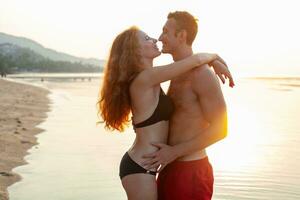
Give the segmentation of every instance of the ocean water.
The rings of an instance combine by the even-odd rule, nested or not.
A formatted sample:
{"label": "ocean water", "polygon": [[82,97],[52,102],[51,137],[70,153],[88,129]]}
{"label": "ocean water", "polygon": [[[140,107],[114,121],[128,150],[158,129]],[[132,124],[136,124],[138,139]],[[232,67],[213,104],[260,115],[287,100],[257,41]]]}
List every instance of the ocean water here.
{"label": "ocean water", "polygon": [[[22,180],[8,188],[11,200],[96,200],[100,199],[113,200],[126,199],[126,195],[122,188],[118,175],[119,161],[123,154],[130,146],[134,139],[134,133],[130,126],[124,133],[108,132],[104,129],[102,124],[96,126],[97,118],[96,104],[98,92],[101,81],[96,75],[91,79],[46,79],[42,83],[38,77],[22,78],[22,81],[48,88],[52,92],[49,96],[52,102],[51,110],[46,121],[38,126],[46,130],[37,136],[39,144],[32,148],[29,155],[25,157],[28,163],[13,170],[23,176]],[[241,200],[245,199],[280,200],[300,199],[300,116],[300,78],[243,78],[236,80],[236,87],[232,89],[226,86],[222,86],[228,109],[229,125],[229,133],[227,138],[213,145],[207,149],[210,161],[213,165],[215,178],[214,193],[213,200]],[[165,90],[167,85],[163,84]]]}

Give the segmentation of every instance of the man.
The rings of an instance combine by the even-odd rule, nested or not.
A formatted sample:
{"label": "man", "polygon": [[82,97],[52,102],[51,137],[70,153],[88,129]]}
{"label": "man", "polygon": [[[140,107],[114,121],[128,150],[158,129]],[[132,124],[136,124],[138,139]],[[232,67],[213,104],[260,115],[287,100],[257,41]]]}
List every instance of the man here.
{"label": "man", "polygon": [[[227,131],[227,119],[226,106],[219,83],[216,76],[207,64],[207,66],[195,69],[172,80],[171,81],[168,94],[173,100],[175,107],[175,111],[170,121],[169,128],[169,132],[168,145],[154,143],[153,145],[159,147],[159,151],[144,156],[148,159],[144,164],[144,168],[151,168],[160,166],[158,180],[158,193],[159,199],[168,200],[193,200],[200,199],[202,200],[211,199],[213,192],[213,184],[214,180],[212,168],[205,151],[205,148],[226,137]],[[192,45],[197,33],[197,23],[194,17],[187,12],[176,11],[168,14],[168,19],[163,28],[163,32],[158,39],[163,43],[162,52],[171,54],[174,62],[183,59],[193,54]],[[217,59],[213,65],[223,65]],[[230,75],[230,87],[235,86]],[[224,78],[220,77],[223,82]]]}

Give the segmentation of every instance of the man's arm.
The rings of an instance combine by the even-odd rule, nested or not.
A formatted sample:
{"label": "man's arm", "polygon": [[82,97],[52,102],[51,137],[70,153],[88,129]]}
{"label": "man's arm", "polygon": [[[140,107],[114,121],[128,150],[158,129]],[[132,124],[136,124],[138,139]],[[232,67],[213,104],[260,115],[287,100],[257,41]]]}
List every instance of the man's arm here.
{"label": "man's arm", "polygon": [[222,92],[218,81],[214,73],[207,67],[199,68],[194,70],[194,74],[192,79],[193,90],[197,95],[203,111],[205,119],[210,123],[209,127],[203,131],[199,132],[197,136],[186,142],[181,143],[174,146],[170,146],[165,144],[152,144],[155,146],[159,147],[160,150],[151,154],[146,155],[145,157],[152,158],[143,163],[143,167],[148,168],[157,167],[161,164],[163,164],[160,169],[161,171],[164,166],[171,162],[177,158],[205,148],[226,137],[227,133],[227,117],[226,106]]}

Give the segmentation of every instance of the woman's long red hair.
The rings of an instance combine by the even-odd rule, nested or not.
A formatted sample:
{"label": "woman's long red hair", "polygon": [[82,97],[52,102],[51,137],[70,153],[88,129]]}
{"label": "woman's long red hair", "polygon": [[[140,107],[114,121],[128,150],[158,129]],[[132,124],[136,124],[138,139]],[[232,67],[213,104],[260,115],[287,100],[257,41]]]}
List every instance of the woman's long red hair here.
{"label": "woman's long red hair", "polygon": [[130,83],[141,70],[140,67],[140,63],[139,44],[137,35],[139,30],[135,27],[131,27],[118,35],[115,39],[112,45],[108,59],[105,67],[103,84],[99,94],[99,98],[97,103],[98,107],[98,115],[101,116],[105,124],[105,128],[108,128],[110,130],[115,130],[124,131],[125,126],[127,126],[130,120],[129,115],[131,111],[131,105],[129,89]]}

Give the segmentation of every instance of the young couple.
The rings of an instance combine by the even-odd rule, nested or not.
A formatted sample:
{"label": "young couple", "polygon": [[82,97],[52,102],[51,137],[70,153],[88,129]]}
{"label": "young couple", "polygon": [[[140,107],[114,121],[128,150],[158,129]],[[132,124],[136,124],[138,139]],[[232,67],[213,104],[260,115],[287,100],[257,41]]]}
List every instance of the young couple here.
{"label": "young couple", "polygon": [[[99,112],[105,123],[106,128],[122,131],[130,120],[130,114],[136,137],[134,142],[130,149],[126,152],[121,161],[119,175],[129,200],[182,200],[211,199],[213,191],[213,171],[206,154],[205,148],[224,138],[227,133],[227,119],[226,106],[217,76],[225,83],[225,78],[229,78],[229,85],[233,88],[234,82],[225,62],[217,54],[201,53],[193,53],[192,45],[198,30],[197,20],[190,14],[184,11],[176,11],[169,14],[159,39],[162,43],[162,53],[168,53],[172,55],[174,63],[161,66],[153,66],[153,59],[161,54],[156,45],[156,40],[134,26],[119,34],[113,42],[105,70],[104,79],[98,103],[99,107]],[[171,80],[167,96],[162,89],[160,83]],[[210,65],[215,71],[210,70]]]}

